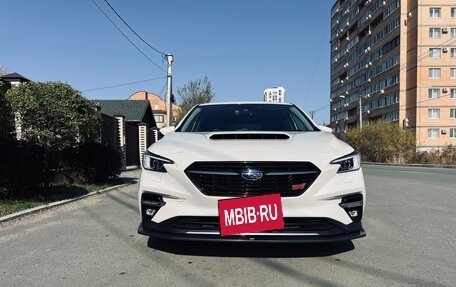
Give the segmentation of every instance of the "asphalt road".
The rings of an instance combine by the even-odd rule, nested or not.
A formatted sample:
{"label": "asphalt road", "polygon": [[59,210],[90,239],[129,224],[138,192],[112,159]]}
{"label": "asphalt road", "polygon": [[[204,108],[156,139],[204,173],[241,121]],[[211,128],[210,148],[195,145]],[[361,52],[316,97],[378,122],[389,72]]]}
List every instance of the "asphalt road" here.
{"label": "asphalt road", "polygon": [[364,171],[368,195],[364,225],[368,235],[349,244],[313,245],[279,245],[177,244],[153,241],[136,233],[139,220],[136,197],[137,184],[132,185],[9,222],[0,224],[0,286],[276,286],[456,286],[456,208],[456,169],[389,167],[364,165]]}

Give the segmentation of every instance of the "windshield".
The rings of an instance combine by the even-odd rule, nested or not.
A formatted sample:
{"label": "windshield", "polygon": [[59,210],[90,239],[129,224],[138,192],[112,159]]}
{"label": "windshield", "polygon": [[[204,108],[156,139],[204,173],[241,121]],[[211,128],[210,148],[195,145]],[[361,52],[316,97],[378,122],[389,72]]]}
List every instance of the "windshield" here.
{"label": "windshield", "polygon": [[317,130],[308,119],[303,112],[293,105],[255,104],[222,104],[220,105],[205,105],[194,108],[176,131],[185,132],[202,132],[225,131],[313,131]]}

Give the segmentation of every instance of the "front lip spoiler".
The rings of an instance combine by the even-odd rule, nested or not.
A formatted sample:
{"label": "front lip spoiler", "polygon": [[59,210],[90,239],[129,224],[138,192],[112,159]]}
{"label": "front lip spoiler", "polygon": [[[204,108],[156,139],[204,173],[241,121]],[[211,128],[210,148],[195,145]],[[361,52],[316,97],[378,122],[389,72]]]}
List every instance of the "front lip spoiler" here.
{"label": "front lip spoiler", "polygon": [[192,234],[172,233],[154,230],[145,230],[141,223],[138,228],[138,233],[144,235],[149,236],[154,239],[179,241],[204,242],[240,242],[263,243],[315,243],[336,242],[347,241],[367,236],[363,228],[355,232],[337,235],[307,236],[290,236],[286,235],[282,236],[276,234],[272,235],[259,235],[253,234],[247,235],[227,236],[200,234]]}

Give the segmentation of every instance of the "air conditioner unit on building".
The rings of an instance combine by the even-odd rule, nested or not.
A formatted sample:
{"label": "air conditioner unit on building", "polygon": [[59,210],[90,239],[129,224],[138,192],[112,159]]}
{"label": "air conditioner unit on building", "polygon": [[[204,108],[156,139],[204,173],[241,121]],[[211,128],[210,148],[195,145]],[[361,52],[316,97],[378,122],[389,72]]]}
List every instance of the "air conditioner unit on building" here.
{"label": "air conditioner unit on building", "polygon": [[442,88],[442,92],[445,93],[449,92],[448,91],[448,89],[446,88]]}
{"label": "air conditioner unit on building", "polygon": [[442,48],[443,53],[447,53],[448,52],[448,48],[444,47],[445,48]]}
{"label": "air conditioner unit on building", "polygon": [[442,27],[442,33],[445,33],[443,34],[448,33],[448,28],[444,27],[443,29]]}

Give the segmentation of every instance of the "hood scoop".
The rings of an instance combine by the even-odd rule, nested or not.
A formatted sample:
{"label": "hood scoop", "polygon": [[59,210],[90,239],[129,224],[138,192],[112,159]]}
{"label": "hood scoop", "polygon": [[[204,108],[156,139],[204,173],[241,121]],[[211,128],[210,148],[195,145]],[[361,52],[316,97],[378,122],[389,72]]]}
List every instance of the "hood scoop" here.
{"label": "hood scoop", "polygon": [[214,140],[286,140],[290,139],[290,135],[283,133],[221,133],[219,134],[212,134],[209,138],[209,139]]}

